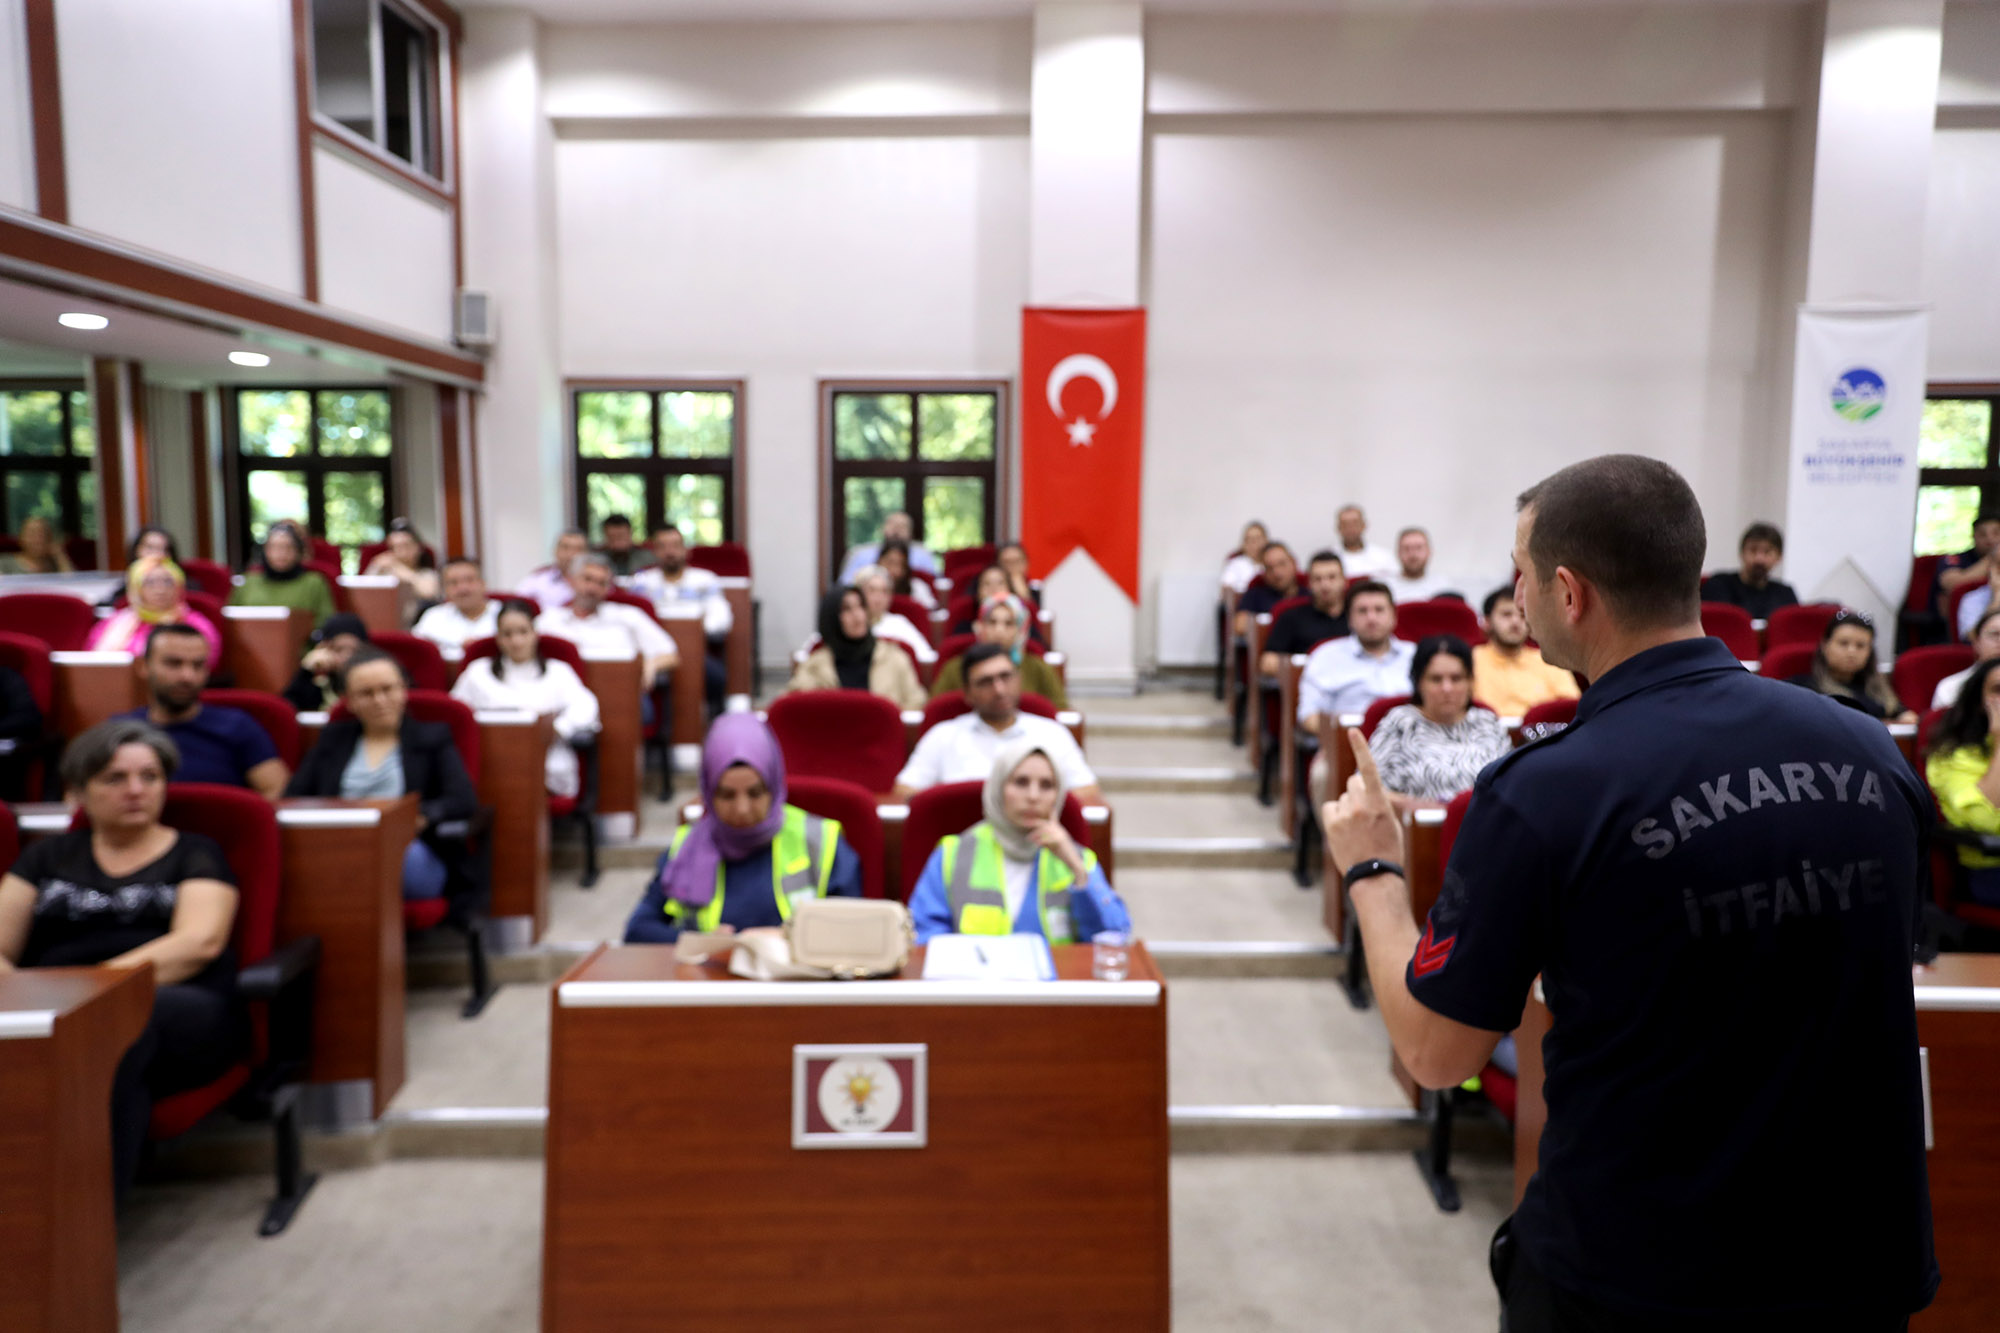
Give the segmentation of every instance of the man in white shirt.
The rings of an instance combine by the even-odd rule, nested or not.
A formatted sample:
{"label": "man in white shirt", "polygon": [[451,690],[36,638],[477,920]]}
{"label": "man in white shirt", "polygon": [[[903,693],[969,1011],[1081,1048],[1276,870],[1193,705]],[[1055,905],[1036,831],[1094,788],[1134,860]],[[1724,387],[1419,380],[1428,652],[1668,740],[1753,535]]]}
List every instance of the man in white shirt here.
{"label": "man in white shirt", "polygon": [[720,712],[726,690],[726,665],[722,657],[733,622],[733,614],[716,573],[689,565],[686,540],[676,525],[669,524],[654,530],[648,542],[655,564],[634,574],[627,584],[630,590],[651,600],[663,614],[670,604],[698,605],[702,613],[703,631],[709,648],[704,657],[705,688],[711,709]]}
{"label": "man in white shirt", "polygon": [[1396,572],[1398,565],[1395,557],[1385,550],[1366,543],[1365,536],[1367,523],[1364,511],[1359,505],[1349,504],[1338,512],[1336,522],[1340,545],[1338,551],[1347,576],[1351,579],[1381,579]]}
{"label": "man in white shirt", "polygon": [[588,540],[580,529],[570,528],[560,533],[555,544],[554,561],[531,572],[516,588],[518,593],[535,601],[543,611],[567,605],[571,599],[572,590],[566,574],[571,562],[588,551]]}
{"label": "man in white shirt", "polygon": [[569,567],[573,596],[568,605],[543,611],[536,621],[537,631],[571,641],[584,655],[594,651],[612,654],[634,653],[642,659],[641,683],[646,709],[650,709],[650,690],[660,677],[678,665],[678,656],[672,640],[651,614],[635,606],[606,601],[613,584],[611,565],[601,554],[589,553],[576,556]]}
{"label": "man in white shirt", "polygon": [[412,626],[412,633],[443,647],[461,647],[470,640],[496,635],[497,603],[491,601],[478,563],[464,556],[447,561],[442,571],[442,587],[446,600],[427,609]]}
{"label": "man in white shirt", "polygon": [[[1300,680],[1297,720],[1301,737],[1317,737],[1322,717],[1364,713],[1378,699],[1411,694],[1415,645],[1394,637],[1396,618],[1394,598],[1380,582],[1357,583],[1348,593],[1348,618],[1352,634],[1320,645],[1310,654]],[[1309,790],[1315,810],[1327,796],[1325,755],[1315,755],[1309,773]]]}
{"label": "man in white shirt", "polygon": [[864,567],[878,563],[882,542],[899,540],[908,544],[911,569],[934,575],[939,572],[936,559],[928,549],[913,539],[914,526],[910,514],[904,511],[892,511],[884,516],[880,538],[877,542],[860,544],[850,549],[843,557],[838,583],[851,586],[855,575]]}
{"label": "man in white shirt", "polygon": [[1418,527],[1408,527],[1399,532],[1397,547],[1397,571],[1379,579],[1390,591],[1397,603],[1430,599],[1450,589],[1447,579],[1430,571],[1431,545],[1426,531]]}
{"label": "man in white shirt", "polygon": [[1064,784],[1081,804],[1101,803],[1102,795],[1095,776],[1067,728],[1052,719],[1018,712],[1019,677],[1005,646],[980,643],[965,654],[966,695],[972,711],[933,727],[919,742],[892,789],[895,800],[906,800],[917,792],[939,784],[987,779],[1000,747],[1017,739],[1030,738],[1046,751],[1062,775]]}

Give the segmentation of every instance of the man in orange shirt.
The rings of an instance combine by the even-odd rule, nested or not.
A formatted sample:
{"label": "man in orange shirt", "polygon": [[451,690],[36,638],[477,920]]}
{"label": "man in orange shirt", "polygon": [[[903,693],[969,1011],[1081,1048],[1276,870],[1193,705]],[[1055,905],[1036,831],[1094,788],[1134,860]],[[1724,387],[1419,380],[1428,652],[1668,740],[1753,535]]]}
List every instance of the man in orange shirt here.
{"label": "man in orange shirt", "polygon": [[1486,596],[1482,609],[1487,642],[1474,647],[1473,689],[1476,699],[1502,717],[1519,718],[1537,704],[1560,699],[1577,699],[1581,693],[1573,674],[1545,662],[1538,648],[1526,643],[1528,626],[1511,587],[1504,587]]}

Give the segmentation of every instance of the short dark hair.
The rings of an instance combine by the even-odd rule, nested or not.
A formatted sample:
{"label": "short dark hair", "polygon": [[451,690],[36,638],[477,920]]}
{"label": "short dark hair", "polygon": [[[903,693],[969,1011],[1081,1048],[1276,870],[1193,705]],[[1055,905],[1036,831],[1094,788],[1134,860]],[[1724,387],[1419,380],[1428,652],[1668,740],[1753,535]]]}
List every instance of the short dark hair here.
{"label": "short dark hair", "polygon": [[1314,552],[1309,558],[1307,564],[1308,570],[1317,565],[1326,562],[1331,562],[1339,566],[1344,570],[1344,561],[1336,552],[1329,548],[1323,548]]}
{"label": "short dark hair", "polygon": [[1754,541],[1771,545],[1782,555],[1784,547],[1784,540],[1782,532],[1776,525],[1765,521],[1752,522],[1745,530],[1739,542],[1739,551]]}
{"label": "short dark hair", "polygon": [[61,757],[59,772],[65,788],[71,791],[80,790],[111,763],[119,749],[130,744],[145,744],[155,752],[166,778],[171,778],[180,766],[181,759],[178,747],[166,733],[144,721],[136,719],[111,719],[87,729],[67,744]]}
{"label": "short dark hair", "polygon": [[194,626],[181,622],[170,622],[154,626],[147,638],[142,655],[142,660],[151,661],[154,645],[164,637],[187,637],[200,641],[206,650],[207,640]]}
{"label": "short dark hair", "polygon": [[440,570],[448,570],[454,566],[469,566],[479,573],[480,565],[477,559],[466,555],[459,555],[447,559]]}
{"label": "short dark hair", "polygon": [[382,648],[370,644],[366,644],[357,648],[347,662],[337,673],[332,683],[336,693],[344,695],[348,677],[355,668],[377,662],[387,662],[393,665],[407,688],[409,682],[407,672],[399,659]]}
{"label": "short dark hair", "polygon": [[963,678],[968,686],[971,681],[971,674],[979,666],[996,658],[1007,658],[1011,662],[1011,654],[1005,645],[982,642],[971,647],[963,654],[962,663]]}
{"label": "short dark hair", "polygon": [[1355,603],[1360,597],[1372,594],[1380,595],[1389,601],[1393,609],[1395,602],[1394,592],[1385,584],[1375,579],[1365,579],[1350,586],[1347,591],[1347,604],[1351,613]]}
{"label": "short dark hair", "polygon": [[667,534],[671,534],[679,536],[683,535],[677,524],[669,522],[654,526],[648,538],[655,538]]}
{"label": "short dark hair", "polygon": [[128,565],[137,561],[139,545],[148,535],[157,534],[166,539],[168,558],[179,564],[180,560],[176,540],[171,532],[159,525],[148,524],[140,528],[128,544]]}
{"label": "short dark hair", "polygon": [[620,526],[630,529],[632,525],[630,518],[622,513],[613,513],[607,515],[600,524],[600,530],[616,526]]}
{"label": "short dark hair", "polygon": [[1438,655],[1443,654],[1454,657],[1461,661],[1469,678],[1473,672],[1473,658],[1470,646],[1462,639],[1453,635],[1445,634],[1429,636],[1419,641],[1414,651],[1411,668],[1412,701],[1420,705],[1422,701],[1420,683],[1427,668]]}
{"label": "short dark hair", "polygon": [[1976,517],[1972,526],[1975,531],[1982,526],[1994,523],[2000,523],[2000,513],[1986,512]]}
{"label": "short dark hair", "polygon": [[1483,600],[1481,610],[1482,617],[1490,618],[1496,606],[1503,600],[1511,602],[1515,600],[1515,587],[1510,583],[1492,591]]}
{"label": "short dark hair", "polygon": [[1296,558],[1287,543],[1282,541],[1273,539],[1268,541],[1263,555],[1268,556],[1270,552],[1274,550],[1283,552],[1296,563]]}
{"label": "short dark hair", "polygon": [[[501,601],[495,617],[496,640],[500,619],[510,614],[525,616],[533,629],[537,618],[537,612],[533,604],[520,598],[510,596]],[[534,658],[538,676],[545,676],[547,672],[547,660],[538,631]],[[496,642],[494,655],[496,670],[503,656]]]}
{"label": "short dark hair", "polygon": [[1674,468],[1656,459],[1630,454],[1601,456],[1566,467],[1520,493],[1517,509],[1535,512],[1527,549],[1539,583],[1547,584],[1563,566],[1596,585],[1616,619],[1638,629],[1688,623],[1698,619],[1702,570],[1707,544],[1705,521],[1692,488]]}

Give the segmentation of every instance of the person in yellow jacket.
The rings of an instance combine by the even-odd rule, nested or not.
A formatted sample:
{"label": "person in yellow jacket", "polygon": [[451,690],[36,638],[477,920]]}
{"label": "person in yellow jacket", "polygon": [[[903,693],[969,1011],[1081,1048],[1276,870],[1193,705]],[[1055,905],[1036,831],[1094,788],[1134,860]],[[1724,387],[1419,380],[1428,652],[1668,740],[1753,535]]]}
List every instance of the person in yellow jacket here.
{"label": "person in yellow jacket", "polygon": [[750,714],[725,714],[714,721],[704,745],[701,778],[704,813],[699,821],[680,827],[626,927],[626,943],[671,943],[685,930],[736,932],[781,928],[791,917],[797,902],[810,897],[862,895],[860,865],[837,823],[786,804],[785,764],[775,737],[761,720]]}
{"label": "person in yellow jacket", "polygon": [[[2000,750],[1996,750],[1995,736],[2000,734],[2000,658],[1977,663],[1947,714],[1935,724],[1929,745],[1925,773],[1944,823],[1970,832],[2000,835]],[[1981,904],[2000,906],[2000,858],[1971,847],[1959,847],[1958,857],[1967,871],[1970,894]]]}
{"label": "person in yellow jacket", "polygon": [[1051,945],[1086,942],[1101,931],[1132,931],[1129,914],[1092,852],[1080,849],[1059,820],[1066,793],[1058,767],[1032,740],[1018,740],[1000,749],[983,791],[984,820],[963,834],[945,837],[931,855],[909,902],[918,944],[943,933],[1003,935],[1017,933],[1042,935]]}

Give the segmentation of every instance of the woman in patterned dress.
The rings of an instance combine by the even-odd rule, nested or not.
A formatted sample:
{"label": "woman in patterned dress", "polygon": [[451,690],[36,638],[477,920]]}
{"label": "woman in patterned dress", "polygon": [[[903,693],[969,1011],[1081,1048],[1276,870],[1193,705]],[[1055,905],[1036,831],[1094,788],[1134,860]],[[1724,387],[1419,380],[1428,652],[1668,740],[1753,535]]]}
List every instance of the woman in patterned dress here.
{"label": "woman in patterned dress", "polygon": [[1443,806],[1456,794],[1471,788],[1480,770],[1511,748],[1507,732],[1495,714],[1472,704],[1472,654],[1469,645],[1453,635],[1427,637],[1418,644],[1412,663],[1412,702],[1390,710],[1379,723],[1370,742],[1385,786],[1399,810]]}

